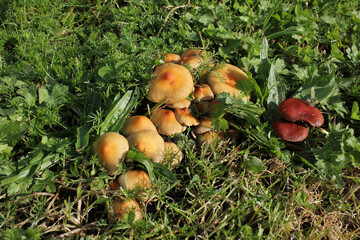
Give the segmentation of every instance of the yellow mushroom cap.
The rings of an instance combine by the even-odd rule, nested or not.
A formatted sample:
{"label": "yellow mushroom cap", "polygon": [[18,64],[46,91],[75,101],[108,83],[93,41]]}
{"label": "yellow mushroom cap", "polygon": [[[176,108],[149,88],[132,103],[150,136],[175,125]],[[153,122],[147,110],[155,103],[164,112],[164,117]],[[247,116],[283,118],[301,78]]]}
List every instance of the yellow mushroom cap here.
{"label": "yellow mushroom cap", "polygon": [[199,124],[199,122],[190,112],[188,107],[180,109],[175,109],[174,112],[175,112],[175,116],[179,123],[186,126],[195,126]]}
{"label": "yellow mushroom cap", "polygon": [[208,84],[201,84],[201,85],[195,88],[194,95],[194,99],[204,101],[211,100],[214,98],[214,94],[211,88]]}
{"label": "yellow mushroom cap", "polygon": [[180,57],[182,58],[186,57],[197,56],[204,56],[205,52],[200,49],[189,49],[182,53]]}
{"label": "yellow mushroom cap", "polygon": [[203,144],[205,143],[210,144],[210,145],[216,141],[223,139],[224,135],[224,133],[223,132],[209,131],[201,134],[197,134],[197,141],[199,144]]}
{"label": "yellow mushroom cap", "polygon": [[127,170],[125,173],[121,174],[118,180],[119,185],[122,187],[126,190],[131,190],[136,188],[145,189],[151,188],[152,185],[150,179],[149,175],[147,172],[140,170]]}
{"label": "yellow mushroom cap", "polygon": [[179,62],[183,65],[187,66],[191,69],[195,69],[199,67],[204,60],[201,56],[195,55],[194,56],[190,56],[181,58],[181,62]]}
{"label": "yellow mushroom cap", "polygon": [[98,138],[93,145],[94,151],[102,164],[105,164],[105,169],[106,167],[108,175],[115,175],[119,167],[118,166],[122,161],[125,157],[129,149],[129,145],[126,138],[120,134],[113,132],[107,132]]}
{"label": "yellow mushroom cap", "polygon": [[[230,94],[236,96],[234,97],[239,97],[239,91],[236,86],[236,83],[240,81],[247,80],[248,80],[248,77],[245,72],[244,72],[239,68],[233,65],[229,64],[223,64],[219,67],[218,67],[208,75],[207,80],[207,81],[211,87],[211,88],[216,96],[217,95],[223,92],[230,93]],[[247,96],[246,99],[248,98]]]}
{"label": "yellow mushroom cap", "polygon": [[167,105],[168,107],[176,109],[176,108],[180,108],[189,107],[191,105],[191,101],[187,99],[184,99],[180,101],[172,104]]}
{"label": "yellow mushroom cap", "polygon": [[175,143],[169,142],[165,142],[165,146],[163,156],[163,163],[171,163],[171,166],[174,167],[178,165],[181,161],[183,158],[183,154],[180,150],[180,149]]}
{"label": "yellow mushroom cap", "polygon": [[160,162],[161,160],[161,153],[164,147],[164,141],[162,137],[158,134],[158,132],[150,130],[145,130],[143,131],[135,132],[127,137],[130,147],[135,147],[153,162]]}
{"label": "yellow mushroom cap", "polygon": [[129,199],[125,200],[120,198],[118,199],[113,199],[112,202],[112,208],[113,209],[108,212],[108,217],[111,223],[115,223],[118,221],[123,221],[123,220],[127,213],[134,212],[135,216],[134,221],[135,222],[143,218],[143,214],[140,207],[139,203],[134,199]]}
{"label": "yellow mushroom cap", "polygon": [[154,73],[154,78],[149,82],[150,88],[148,94],[149,99],[153,102],[158,103],[167,100],[167,103],[170,104],[178,102],[188,97],[188,95],[192,92],[193,88],[193,78],[191,74],[187,68],[181,65],[176,64],[172,63],[165,63],[157,68]]}
{"label": "yellow mushroom cap", "polygon": [[195,127],[195,131],[194,129],[195,134],[201,134],[211,131],[213,131],[212,121],[211,118],[204,118],[206,117],[199,119],[199,125]]}
{"label": "yellow mushroom cap", "polygon": [[156,132],[157,130],[155,126],[151,120],[145,116],[137,115],[133,116],[132,116],[127,119],[124,124],[124,129],[125,135],[126,137],[132,134],[133,133],[145,130],[151,130]]}
{"label": "yellow mushroom cap", "polygon": [[157,128],[159,133],[165,135],[170,136],[175,134],[180,133],[186,130],[186,127],[181,125],[176,118],[175,114],[173,111],[165,109],[159,109],[155,111],[154,111],[151,117],[152,122],[154,123]]}

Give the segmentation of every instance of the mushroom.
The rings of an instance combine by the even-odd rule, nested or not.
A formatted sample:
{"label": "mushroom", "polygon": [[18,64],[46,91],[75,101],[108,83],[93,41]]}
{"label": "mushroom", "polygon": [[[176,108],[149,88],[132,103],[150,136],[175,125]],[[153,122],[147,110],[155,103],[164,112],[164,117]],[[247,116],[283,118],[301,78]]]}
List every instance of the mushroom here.
{"label": "mushroom", "polygon": [[157,68],[154,73],[154,78],[149,81],[150,88],[148,94],[149,99],[153,102],[158,103],[164,101],[168,104],[175,103],[187,98],[193,89],[193,78],[191,74],[187,68],[181,65],[170,63],[165,63]]}
{"label": "mushroom", "polygon": [[175,167],[180,163],[183,158],[183,154],[180,149],[175,143],[169,142],[165,142],[165,146],[163,156],[163,160],[162,162],[166,164],[166,163],[170,163],[171,165],[171,167]]}
{"label": "mushroom", "polygon": [[130,212],[134,212],[135,216],[134,221],[135,222],[143,218],[143,214],[140,207],[139,203],[134,199],[127,199],[117,198],[112,200],[112,208],[108,213],[108,217],[110,222],[115,224],[118,221],[123,221],[124,217]]}
{"label": "mushroom", "polygon": [[302,121],[303,121],[309,124],[314,127],[320,127],[324,122],[324,118],[319,109],[316,108],[307,103],[307,102],[297,98],[289,98],[280,103],[277,109],[281,117],[286,120],[291,122]]}
{"label": "mushroom", "polygon": [[147,172],[140,170],[127,170],[127,171],[119,176],[118,181],[119,185],[125,189],[126,190],[132,190],[136,188],[145,189],[151,188],[152,186],[149,175]]}
{"label": "mushroom", "polygon": [[155,126],[151,120],[145,116],[137,115],[133,116],[128,118],[127,119],[124,124],[124,132],[126,137],[132,134],[133,133],[145,130],[151,130],[156,132],[157,130]]}
{"label": "mushroom", "polygon": [[300,123],[295,123],[287,121],[283,119],[279,118],[272,125],[274,133],[279,137],[286,141],[293,142],[299,142],[304,140],[308,135],[308,128]]}
{"label": "mushroom", "polygon": [[198,127],[197,125],[194,130],[195,134],[202,134],[211,131],[213,131],[212,121],[211,118],[210,118],[202,117],[204,118],[200,118]]}
{"label": "mushroom", "polygon": [[201,56],[195,55],[194,56],[182,57],[181,60],[180,64],[187,66],[192,70],[198,68],[204,60]]}
{"label": "mushroom", "polygon": [[109,186],[110,190],[119,190],[120,186],[118,182],[118,180],[114,179],[109,183]]}
{"label": "mushroom", "polygon": [[[179,63],[181,59],[181,57],[177,54],[172,53],[168,53],[166,54],[165,55],[165,59],[164,57],[165,62],[170,62]],[[163,58],[164,54],[165,53],[161,53],[160,56],[161,57]],[[161,62],[164,62],[162,59]]]}
{"label": "mushroom", "polygon": [[191,105],[191,101],[187,99],[184,99],[180,101],[172,104],[167,105],[168,107],[176,109],[176,108],[180,108],[189,107]]}
{"label": "mushroom", "polygon": [[194,103],[197,109],[200,113],[204,113],[208,112],[209,108],[209,102],[207,101],[203,101],[199,102],[196,102]]}
{"label": "mushroom", "polygon": [[186,127],[180,124],[176,118],[174,112],[170,110],[166,109],[156,109],[158,110],[154,111],[151,117],[152,122],[154,123],[157,128],[159,133],[164,135],[169,136],[180,133],[186,130]]}
{"label": "mushroom", "polygon": [[202,58],[205,54],[205,52],[200,49],[189,49],[182,53],[180,57],[182,58],[194,56],[202,56]]}
{"label": "mushroom", "polygon": [[224,135],[224,134],[221,130],[220,132],[216,131],[209,131],[204,133],[198,134],[197,135],[197,143],[201,145],[205,143],[210,145],[214,143],[216,141],[223,139]]}
{"label": "mushroom", "polygon": [[135,147],[141,152],[148,158],[152,161],[157,163],[161,161],[161,152],[163,151],[164,145],[164,141],[162,137],[155,131],[149,130],[143,130],[145,131],[136,132],[128,136],[128,140],[130,147]]}
{"label": "mushroom", "polygon": [[129,144],[126,138],[120,134],[113,132],[107,132],[101,136],[94,142],[93,147],[94,151],[102,164],[104,164],[108,174],[111,175],[115,175],[119,167],[119,165],[125,157],[129,149]]}
{"label": "mushroom", "polygon": [[190,113],[189,108],[186,107],[181,109],[176,109],[174,110],[176,119],[177,119],[180,124],[187,126],[195,126],[199,124],[199,121]]}
{"label": "mushroom", "polygon": [[240,81],[248,81],[248,75],[239,68],[233,65],[229,64],[222,64],[216,68],[207,76],[207,81],[213,91],[215,95],[225,92],[239,98],[241,97],[245,101],[249,100],[249,96],[241,96],[243,95],[237,87],[236,84]]}
{"label": "mushroom", "polygon": [[211,88],[208,84],[201,84],[201,85],[195,88],[194,95],[194,99],[196,100],[205,101],[212,100],[214,98],[214,94]]}

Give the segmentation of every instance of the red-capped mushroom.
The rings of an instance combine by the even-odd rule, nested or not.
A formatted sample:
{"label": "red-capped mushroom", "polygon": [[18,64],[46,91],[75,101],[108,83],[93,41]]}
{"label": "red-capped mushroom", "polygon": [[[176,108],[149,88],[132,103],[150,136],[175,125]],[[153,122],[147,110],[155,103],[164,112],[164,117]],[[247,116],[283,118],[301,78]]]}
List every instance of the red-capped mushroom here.
{"label": "red-capped mushroom", "polygon": [[286,141],[293,142],[299,142],[304,140],[308,135],[308,130],[306,126],[305,126],[300,123],[295,123],[287,121],[283,119],[279,118],[274,122],[272,126],[275,134],[279,137]]}
{"label": "red-capped mushroom", "polygon": [[307,103],[307,102],[297,98],[290,98],[280,103],[277,109],[281,117],[286,120],[291,122],[302,121],[303,121],[309,124],[314,127],[320,127],[324,122],[324,118],[319,109],[316,108]]}

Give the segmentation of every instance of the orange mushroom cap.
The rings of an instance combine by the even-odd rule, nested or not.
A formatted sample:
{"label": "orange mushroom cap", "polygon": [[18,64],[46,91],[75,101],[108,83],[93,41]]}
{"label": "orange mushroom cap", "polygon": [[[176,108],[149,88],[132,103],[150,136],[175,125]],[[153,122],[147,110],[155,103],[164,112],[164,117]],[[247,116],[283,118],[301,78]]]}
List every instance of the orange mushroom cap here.
{"label": "orange mushroom cap", "polygon": [[148,94],[149,99],[153,102],[158,103],[166,100],[168,104],[175,103],[187,98],[193,89],[193,78],[191,74],[187,68],[181,65],[170,63],[165,63],[155,70],[154,74],[154,78],[149,81],[150,87]]}
{"label": "orange mushroom cap", "polygon": [[145,131],[136,132],[132,134],[127,137],[130,147],[135,147],[153,162],[160,162],[161,160],[161,154],[163,150],[164,146],[164,141],[162,137],[155,131],[149,130],[143,130]]}
{"label": "orange mushroom cap", "polygon": [[126,137],[132,134],[133,133],[145,130],[151,130],[156,132],[157,130],[155,126],[151,120],[145,116],[137,115],[127,118],[124,124],[124,132]]}
{"label": "orange mushroom cap", "polygon": [[187,126],[195,126],[199,124],[199,121],[193,116],[189,110],[190,109],[186,107],[181,109],[176,109],[174,110],[176,119],[177,119],[180,124]]}
{"label": "orange mushroom cap", "polygon": [[168,107],[176,109],[176,108],[180,108],[189,107],[191,105],[191,101],[187,99],[184,99],[180,101],[172,104],[167,105]]}
{"label": "orange mushroom cap", "polygon": [[134,199],[129,199],[125,200],[120,198],[116,199],[112,199],[112,209],[108,212],[108,216],[109,220],[111,223],[115,223],[118,221],[123,221],[124,217],[130,212],[134,212],[135,216],[134,221],[135,222],[143,218],[143,214],[140,207],[139,203]]}
{"label": "orange mushroom cap", "polygon": [[194,99],[204,101],[211,100],[214,98],[214,94],[211,88],[208,84],[201,84],[201,85],[195,88],[194,95]]}
{"label": "orange mushroom cap", "polygon": [[111,175],[115,175],[119,167],[119,165],[125,157],[129,149],[129,145],[126,138],[120,134],[113,132],[107,132],[98,138],[93,145],[94,151],[102,164],[104,164],[108,174]]}
{"label": "orange mushroom cap", "polygon": [[[219,67],[218,67],[208,75],[207,80],[207,81],[211,87],[215,95],[225,92],[235,96],[236,97],[241,97],[240,91],[239,90],[236,86],[237,82],[239,81],[248,80],[248,77],[245,72],[244,72],[239,68],[233,65],[229,64],[223,64]],[[242,98],[246,101],[248,100],[249,96],[245,96]]]}
{"label": "orange mushroom cap", "polygon": [[169,136],[180,133],[186,130],[186,127],[180,124],[176,118],[175,114],[173,111],[165,109],[159,109],[155,111],[154,111],[151,117],[151,119],[157,128],[159,133],[165,135]]}
{"label": "orange mushroom cap", "polygon": [[279,137],[286,141],[293,142],[299,142],[304,140],[308,135],[308,130],[306,126],[305,126],[300,123],[295,123],[287,121],[283,119],[279,118],[274,122],[272,126],[275,134]]}
{"label": "orange mushroom cap", "polygon": [[147,172],[140,170],[127,170],[125,173],[121,174],[118,180],[119,185],[122,187],[126,190],[131,190],[136,188],[145,189],[151,188],[152,186],[149,175]]}
{"label": "orange mushroom cap", "polygon": [[194,129],[195,134],[201,134],[206,132],[213,131],[212,121],[211,118],[208,118],[204,117],[199,119],[199,125],[195,127],[195,131]]}

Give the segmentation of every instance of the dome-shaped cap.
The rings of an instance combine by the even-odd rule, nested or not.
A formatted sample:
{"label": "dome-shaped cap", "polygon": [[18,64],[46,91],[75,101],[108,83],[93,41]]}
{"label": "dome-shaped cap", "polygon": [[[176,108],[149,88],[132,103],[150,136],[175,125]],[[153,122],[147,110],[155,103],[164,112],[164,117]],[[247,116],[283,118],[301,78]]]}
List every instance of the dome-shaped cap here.
{"label": "dome-shaped cap", "polygon": [[151,120],[145,116],[137,115],[127,118],[124,124],[124,132],[126,137],[132,134],[133,133],[145,130],[151,130],[156,132],[157,130],[155,126]]}
{"label": "dome-shaped cap", "polygon": [[151,130],[146,130],[144,131],[136,132],[132,134],[127,137],[130,147],[135,147],[153,162],[160,162],[161,160],[161,154],[163,150],[164,146],[164,141],[162,137],[156,132]]}
{"label": "dome-shaped cap", "polygon": [[125,157],[129,149],[129,145],[127,139],[122,135],[115,132],[107,132],[101,136],[95,141],[93,145],[93,149],[102,164],[104,164],[108,174],[111,175],[115,175],[119,167],[119,165]]}
{"label": "dome-shaped cap", "polygon": [[[239,68],[233,65],[229,64],[222,64],[216,68],[208,75],[207,80],[208,83],[213,91],[215,95],[217,95],[224,92],[229,93],[234,96],[237,97],[241,97],[240,92],[238,88],[236,86],[237,82],[241,81],[248,80],[248,77],[245,72],[244,72]],[[247,101],[248,97],[248,95],[242,98]]]}
{"label": "dome-shaped cap", "polygon": [[289,98],[279,104],[278,108],[278,112],[283,119],[293,122],[299,121],[303,121],[306,122],[312,126],[316,127],[320,127],[324,122],[324,118],[319,109],[316,108],[307,103],[307,102],[297,98]]}
{"label": "dome-shaped cap", "polygon": [[177,108],[182,108],[189,107],[191,105],[191,101],[187,99],[184,99],[180,101],[172,104],[167,105],[168,107],[176,109]]}
{"label": "dome-shaped cap", "polygon": [[175,103],[187,98],[193,89],[193,78],[191,74],[187,68],[181,65],[170,63],[165,63],[156,69],[154,73],[154,78],[149,82],[150,88],[148,94],[149,99],[153,102],[158,103],[167,100],[167,104]]}
{"label": "dome-shaped cap", "polygon": [[157,128],[159,133],[165,135],[169,136],[180,133],[186,130],[186,127],[180,124],[176,118],[175,114],[172,110],[164,109],[159,109],[155,111],[154,111],[151,117],[152,122],[154,123]]}
{"label": "dome-shaped cap", "polygon": [[148,189],[152,186],[149,175],[147,172],[140,170],[127,170],[125,173],[121,174],[118,180],[119,185],[122,187],[126,190],[131,190],[137,188],[144,189]]}
{"label": "dome-shaped cap", "polygon": [[118,221],[123,221],[123,220],[127,213],[134,212],[135,214],[134,222],[139,220],[143,218],[143,214],[140,207],[139,203],[134,199],[128,199],[116,198],[112,200],[112,209],[108,212],[108,216],[109,220],[111,223],[115,223]]}
{"label": "dome-shaped cap", "polygon": [[194,129],[195,134],[200,134],[208,132],[214,130],[212,125],[212,121],[211,118],[208,118],[204,117],[199,119],[199,125],[195,127],[195,131]]}
{"label": "dome-shaped cap", "polygon": [[287,121],[283,119],[279,118],[272,125],[274,133],[279,137],[286,141],[293,142],[299,142],[304,140],[308,135],[308,128],[300,123],[295,123]]}
{"label": "dome-shaped cap", "polygon": [[194,93],[194,99],[204,101],[210,100],[214,99],[214,94],[211,88],[208,84],[201,84],[201,85],[196,87]]}
{"label": "dome-shaped cap", "polygon": [[174,167],[178,165],[181,161],[183,158],[183,154],[180,149],[175,143],[169,142],[165,142],[165,146],[163,155],[163,159],[162,164],[171,163],[171,166]]}
{"label": "dome-shaped cap", "polygon": [[195,126],[199,124],[199,121],[193,116],[189,110],[190,109],[186,107],[186,108],[179,109],[175,109],[174,112],[175,112],[175,116],[179,123],[186,126]]}

